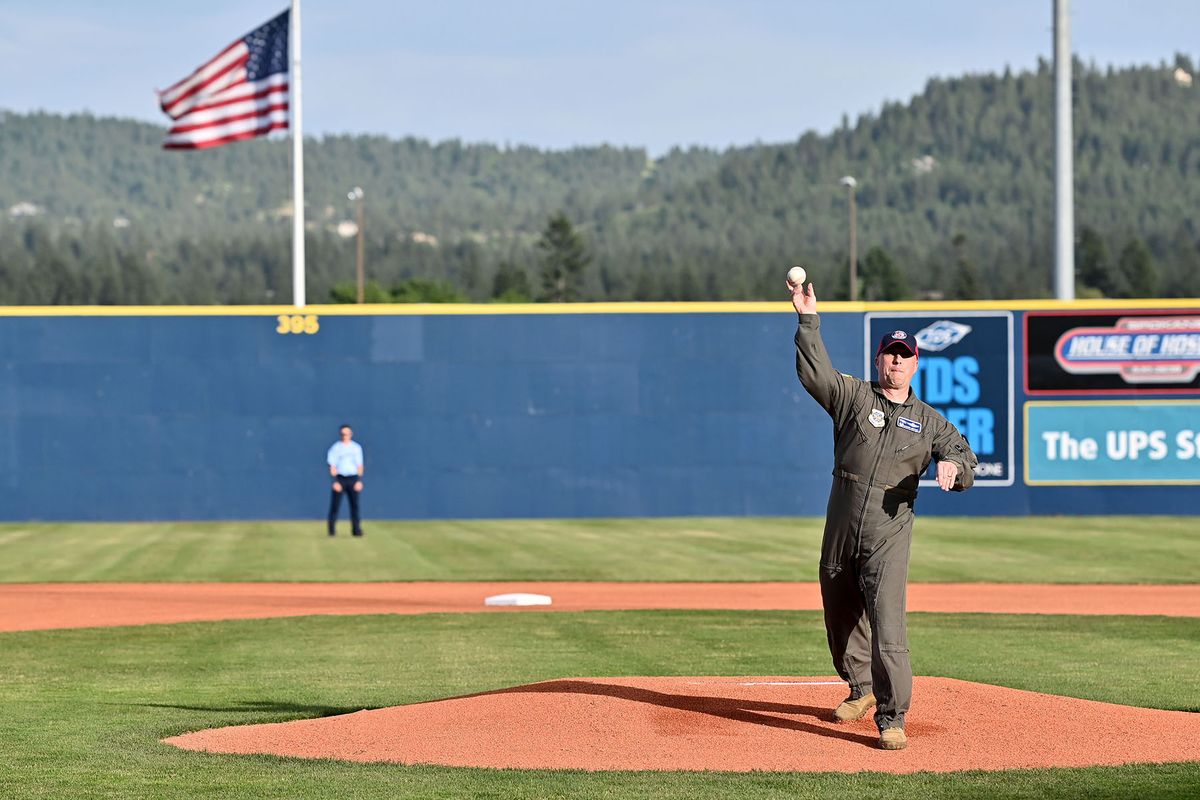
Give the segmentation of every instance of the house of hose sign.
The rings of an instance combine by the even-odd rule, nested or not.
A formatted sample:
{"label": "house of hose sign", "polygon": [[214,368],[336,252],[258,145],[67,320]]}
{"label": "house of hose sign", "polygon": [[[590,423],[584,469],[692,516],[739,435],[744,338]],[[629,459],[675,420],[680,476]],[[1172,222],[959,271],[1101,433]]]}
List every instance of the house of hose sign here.
{"label": "house of hose sign", "polygon": [[1029,396],[1070,394],[1091,396],[1141,394],[1200,394],[1200,315],[1130,311],[1102,313],[1028,313],[1025,318],[1027,348],[1026,385]]}

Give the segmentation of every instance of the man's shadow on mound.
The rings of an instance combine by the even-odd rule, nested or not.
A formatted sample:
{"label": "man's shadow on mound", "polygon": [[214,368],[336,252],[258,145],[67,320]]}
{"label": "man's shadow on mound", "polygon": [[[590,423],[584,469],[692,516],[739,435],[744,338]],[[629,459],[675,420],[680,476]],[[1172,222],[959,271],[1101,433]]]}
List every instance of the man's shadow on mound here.
{"label": "man's shadow on mound", "polygon": [[831,709],[788,703],[777,703],[720,697],[670,694],[637,687],[572,680],[555,680],[481,693],[477,696],[516,693],[563,693],[605,696],[691,712],[701,713],[735,721],[797,731],[872,746],[876,744],[876,737],[793,719],[777,717],[770,714],[798,715],[831,722]]}

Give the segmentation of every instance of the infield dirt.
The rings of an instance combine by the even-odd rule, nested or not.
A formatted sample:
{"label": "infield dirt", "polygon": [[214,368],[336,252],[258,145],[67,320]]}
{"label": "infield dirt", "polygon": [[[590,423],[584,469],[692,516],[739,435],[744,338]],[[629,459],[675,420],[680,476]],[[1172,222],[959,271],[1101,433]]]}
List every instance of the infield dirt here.
{"label": "infield dirt", "polygon": [[[517,612],[655,609],[820,610],[821,604],[818,584],[773,582],[754,583],[450,582],[408,582],[404,583],[122,583],[0,584],[0,631],[34,630],[333,614],[404,614],[450,612],[512,613]],[[1158,615],[1200,617],[1200,585],[1026,584],[917,584],[908,586],[909,612]],[[512,592],[527,592],[552,596],[553,605],[528,608],[483,606],[485,597]]]}

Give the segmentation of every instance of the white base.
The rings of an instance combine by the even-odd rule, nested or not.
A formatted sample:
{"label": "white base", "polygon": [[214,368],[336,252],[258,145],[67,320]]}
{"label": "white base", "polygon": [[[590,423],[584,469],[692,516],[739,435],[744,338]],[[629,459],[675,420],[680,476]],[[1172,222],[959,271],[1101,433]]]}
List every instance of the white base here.
{"label": "white base", "polygon": [[550,596],[537,594],[523,593],[508,593],[485,598],[485,605],[492,606],[525,606],[550,605],[552,601]]}

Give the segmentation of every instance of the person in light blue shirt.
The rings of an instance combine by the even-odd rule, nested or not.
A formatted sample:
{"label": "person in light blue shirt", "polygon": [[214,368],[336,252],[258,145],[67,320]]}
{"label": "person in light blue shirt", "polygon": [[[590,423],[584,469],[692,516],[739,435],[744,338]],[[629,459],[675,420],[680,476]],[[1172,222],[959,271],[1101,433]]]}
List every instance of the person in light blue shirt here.
{"label": "person in light blue shirt", "polygon": [[352,536],[363,536],[359,508],[359,495],[363,488],[364,461],[362,447],[352,439],[353,431],[349,425],[342,425],[339,430],[340,439],[330,447],[327,456],[327,461],[333,482],[328,518],[328,536],[334,536],[342,497],[345,496],[349,501],[352,525]]}

